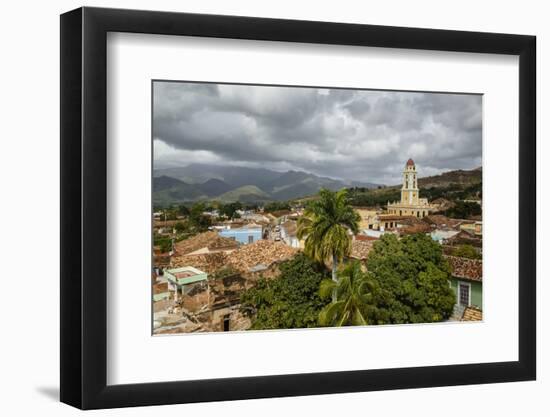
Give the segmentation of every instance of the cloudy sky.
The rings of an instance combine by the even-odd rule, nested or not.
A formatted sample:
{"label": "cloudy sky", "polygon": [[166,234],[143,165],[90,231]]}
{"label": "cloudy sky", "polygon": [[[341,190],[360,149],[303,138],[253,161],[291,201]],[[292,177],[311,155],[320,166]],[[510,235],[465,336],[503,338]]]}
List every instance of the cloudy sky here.
{"label": "cloudy sky", "polygon": [[196,162],[213,164],[271,168],[278,171],[299,170],[340,179],[380,183],[389,185],[399,183],[402,169],[409,156],[415,160],[420,176],[427,176],[454,169],[470,169],[481,166],[482,140],[482,100],[480,95],[471,95],[328,89],[231,85],[173,82],[154,82],[153,110],[154,169],[184,166]]}

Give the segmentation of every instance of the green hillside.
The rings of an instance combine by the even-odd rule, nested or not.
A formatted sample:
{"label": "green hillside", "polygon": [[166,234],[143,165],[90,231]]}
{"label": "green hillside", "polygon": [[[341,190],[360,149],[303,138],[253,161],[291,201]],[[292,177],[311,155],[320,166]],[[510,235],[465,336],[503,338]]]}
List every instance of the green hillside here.
{"label": "green hillside", "polygon": [[253,202],[268,201],[272,199],[270,195],[262,190],[256,186],[252,185],[245,185],[247,186],[242,186],[227,192],[217,197],[216,200],[224,202],[231,202],[235,201],[246,202]]}

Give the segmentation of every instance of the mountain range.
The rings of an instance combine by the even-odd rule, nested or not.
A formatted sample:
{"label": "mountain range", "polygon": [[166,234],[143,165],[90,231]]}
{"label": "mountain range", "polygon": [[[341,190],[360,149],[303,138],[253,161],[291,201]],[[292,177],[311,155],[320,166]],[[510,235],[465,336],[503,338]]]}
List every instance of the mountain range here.
{"label": "mountain range", "polygon": [[153,175],[153,203],[157,205],[166,205],[203,200],[216,200],[224,202],[238,201],[245,202],[258,202],[290,200],[315,194],[322,188],[337,190],[346,187],[354,187],[376,188],[377,184],[354,181],[345,181],[324,177],[301,171],[295,171],[279,172],[267,169],[232,166],[220,166],[205,164],[192,164],[188,166],[154,170]]}

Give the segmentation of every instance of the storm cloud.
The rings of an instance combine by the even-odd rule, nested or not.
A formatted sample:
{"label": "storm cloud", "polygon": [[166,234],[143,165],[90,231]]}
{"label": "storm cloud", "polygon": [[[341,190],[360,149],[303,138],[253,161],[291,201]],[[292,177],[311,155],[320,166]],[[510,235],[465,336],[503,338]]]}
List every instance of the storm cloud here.
{"label": "storm cloud", "polygon": [[400,183],[400,173],[409,156],[415,160],[420,176],[428,176],[455,169],[471,169],[481,166],[482,142],[482,96],[478,95],[284,87],[236,85],[156,81],[153,90],[153,118],[154,168],[158,169],[200,163],[268,168],[281,171],[294,169],[339,179],[388,184]]}

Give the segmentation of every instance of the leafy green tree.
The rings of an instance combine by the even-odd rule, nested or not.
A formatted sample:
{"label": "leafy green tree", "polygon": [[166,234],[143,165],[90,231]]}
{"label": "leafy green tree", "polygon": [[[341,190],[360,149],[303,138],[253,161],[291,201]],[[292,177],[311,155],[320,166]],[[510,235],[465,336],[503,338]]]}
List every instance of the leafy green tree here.
{"label": "leafy green tree", "polygon": [[267,213],[283,210],[290,210],[290,207],[291,208],[289,203],[285,201],[275,201],[273,202],[267,203],[264,207],[264,211]]}
{"label": "leafy green tree", "polygon": [[481,215],[482,211],[481,207],[478,203],[474,202],[457,201],[454,207],[448,209],[445,213],[446,216],[453,218],[466,219],[472,216]]}
{"label": "leafy green tree", "polygon": [[[338,262],[350,254],[352,242],[349,232],[358,233],[360,216],[347,201],[347,193],[345,189],[335,192],[325,189],[321,189],[317,200],[311,201],[298,221],[297,235],[300,240],[305,238],[304,253],[319,262],[325,262],[332,261],[332,280],[337,282],[337,274]],[[333,301],[336,301],[336,293],[333,293]]]}
{"label": "leafy green tree", "polygon": [[179,205],[177,208],[177,214],[183,216],[188,216],[190,212],[188,207],[184,205]]}
{"label": "leafy green tree", "polygon": [[237,212],[237,210],[241,210],[243,206],[240,202],[233,202],[231,203],[225,204],[220,206],[219,210],[221,215],[226,217],[230,219],[239,218],[240,218],[240,216]]}
{"label": "leafy green tree", "polygon": [[161,252],[164,253],[168,252],[172,250],[172,242],[171,238],[162,236],[155,236],[154,239],[154,246],[158,246],[159,247]]}
{"label": "leafy green tree", "polygon": [[184,223],[180,221],[179,221],[175,223],[174,228],[176,231],[176,232],[180,233],[184,231],[185,231],[186,228]]}
{"label": "leafy green tree", "polygon": [[480,253],[471,245],[467,244],[463,244],[454,249],[452,253],[453,256],[462,257],[472,259],[480,259],[482,258]]}
{"label": "leafy green tree", "polygon": [[206,207],[204,203],[199,202],[199,203],[194,204],[190,211],[189,217],[189,221],[192,226],[199,231],[206,231],[211,224],[210,218],[204,215],[205,207]]}
{"label": "leafy green tree", "polygon": [[441,247],[428,236],[421,234],[409,235],[400,240],[394,235],[385,233],[380,240],[376,242],[367,260],[367,265],[369,276],[374,282],[372,294],[372,300],[375,307],[371,313],[373,323],[379,324],[396,323],[415,323],[438,322],[446,319],[451,315],[455,301],[454,293],[449,286],[450,274],[449,265],[443,257]]}
{"label": "leafy green tree", "polygon": [[373,300],[370,291],[372,288],[372,284],[368,279],[367,274],[363,272],[359,261],[353,261],[345,266],[338,274],[338,282],[328,279],[322,281],[319,290],[322,299],[330,298],[331,294],[336,293],[337,301],[326,306],[319,314],[319,324],[326,326],[367,325],[370,314],[372,310],[371,304]]}
{"label": "leafy green tree", "polygon": [[321,266],[302,254],[298,254],[295,258],[280,264],[281,275],[274,279],[268,279],[262,278],[258,281],[256,286],[244,292],[241,297],[241,311],[252,319],[252,329],[280,329],[313,327],[318,326],[319,311],[327,304],[319,295],[319,286],[322,280],[326,278],[326,274]]}

